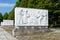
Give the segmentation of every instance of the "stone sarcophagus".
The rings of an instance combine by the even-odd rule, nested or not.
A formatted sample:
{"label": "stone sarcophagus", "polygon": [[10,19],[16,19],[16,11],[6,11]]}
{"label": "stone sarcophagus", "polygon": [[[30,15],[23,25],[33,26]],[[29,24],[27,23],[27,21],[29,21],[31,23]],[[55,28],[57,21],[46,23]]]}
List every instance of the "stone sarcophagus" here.
{"label": "stone sarcophagus", "polygon": [[39,9],[27,8],[16,7],[15,10],[15,27],[22,27],[22,26],[26,28],[26,27],[30,27],[33,26],[31,27],[35,26],[35,27],[39,26],[39,27],[43,26],[48,27],[48,10],[43,9]]}

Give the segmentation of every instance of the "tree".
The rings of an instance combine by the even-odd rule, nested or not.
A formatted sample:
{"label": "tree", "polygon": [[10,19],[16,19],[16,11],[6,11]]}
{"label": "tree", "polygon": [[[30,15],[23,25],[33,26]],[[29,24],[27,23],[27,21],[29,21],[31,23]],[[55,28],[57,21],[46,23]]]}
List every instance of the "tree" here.
{"label": "tree", "polygon": [[14,20],[14,8],[9,14],[8,19],[10,20]]}
{"label": "tree", "polygon": [[9,15],[7,12],[6,12],[3,17],[3,19],[7,20]]}
{"label": "tree", "polygon": [[0,25],[3,20],[3,17],[1,12],[0,15]]}
{"label": "tree", "polygon": [[[25,8],[37,8],[37,9],[47,9],[49,12],[48,12],[49,13],[49,24],[55,24],[55,26],[58,20],[60,20],[60,18],[58,18],[58,16],[60,16],[60,0],[18,0],[15,5],[13,9],[15,9],[15,7],[25,7]],[[14,10],[13,10],[10,12],[10,17],[9,17],[10,19],[12,18],[13,19],[14,18]],[[57,19],[56,21],[55,19]],[[56,14],[57,14],[57,15]],[[12,16],[11,16],[12,15]],[[57,16],[57,17],[56,16]]]}

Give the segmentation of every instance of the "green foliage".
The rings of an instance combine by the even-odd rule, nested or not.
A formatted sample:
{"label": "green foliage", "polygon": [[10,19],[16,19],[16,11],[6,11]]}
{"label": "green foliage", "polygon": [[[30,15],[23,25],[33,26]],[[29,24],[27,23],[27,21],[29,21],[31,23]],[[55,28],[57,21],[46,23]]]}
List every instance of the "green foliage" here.
{"label": "green foliage", "polygon": [[7,12],[6,12],[3,17],[3,19],[7,20],[9,15]]}
{"label": "green foliage", "polygon": [[[60,16],[60,0],[17,0],[17,1],[12,11],[11,11],[9,16],[8,19],[14,19],[14,11],[15,7],[19,7],[32,8],[43,9],[47,9],[49,12],[49,24],[50,24],[54,25],[58,24],[58,20],[60,20],[60,18],[57,17]],[[55,23],[56,23],[57,24],[55,24]]]}
{"label": "green foliage", "polygon": [[14,8],[9,14],[8,19],[10,20],[14,20]]}
{"label": "green foliage", "polygon": [[3,20],[3,17],[1,12],[0,15],[0,24]]}
{"label": "green foliage", "polygon": [[51,29],[54,25],[52,24],[50,25]]}

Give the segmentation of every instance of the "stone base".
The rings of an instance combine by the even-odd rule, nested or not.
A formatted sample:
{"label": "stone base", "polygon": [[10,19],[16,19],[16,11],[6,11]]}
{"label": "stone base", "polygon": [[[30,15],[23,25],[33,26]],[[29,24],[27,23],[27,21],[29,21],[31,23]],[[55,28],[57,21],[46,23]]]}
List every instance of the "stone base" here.
{"label": "stone base", "polygon": [[13,31],[13,36],[25,35],[31,35],[32,34],[44,32],[48,31],[48,27],[46,26],[40,26],[42,27],[38,26],[25,26],[27,27],[22,26],[21,27],[15,28]]}

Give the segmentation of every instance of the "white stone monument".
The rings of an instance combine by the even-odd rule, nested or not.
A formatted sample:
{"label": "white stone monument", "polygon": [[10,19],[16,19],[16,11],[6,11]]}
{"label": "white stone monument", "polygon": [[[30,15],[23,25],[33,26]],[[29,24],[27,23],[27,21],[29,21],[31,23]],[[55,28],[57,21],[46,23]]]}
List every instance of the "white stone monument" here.
{"label": "white stone monument", "polygon": [[15,10],[15,27],[18,28],[18,26],[44,26],[48,27],[48,10],[43,9],[39,9],[27,8],[16,7]]}
{"label": "white stone monument", "polygon": [[27,29],[31,28],[32,29],[39,28],[39,29],[43,28],[47,29],[46,28],[48,29],[48,10],[43,9],[39,9],[27,8],[16,7],[15,10],[15,29],[12,31],[14,31],[13,34],[14,36],[14,32],[18,29],[22,29],[20,28],[25,29],[23,28]]}
{"label": "white stone monument", "polygon": [[13,20],[3,20],[3,22],[1,22],[1,26],[13,26]]}

